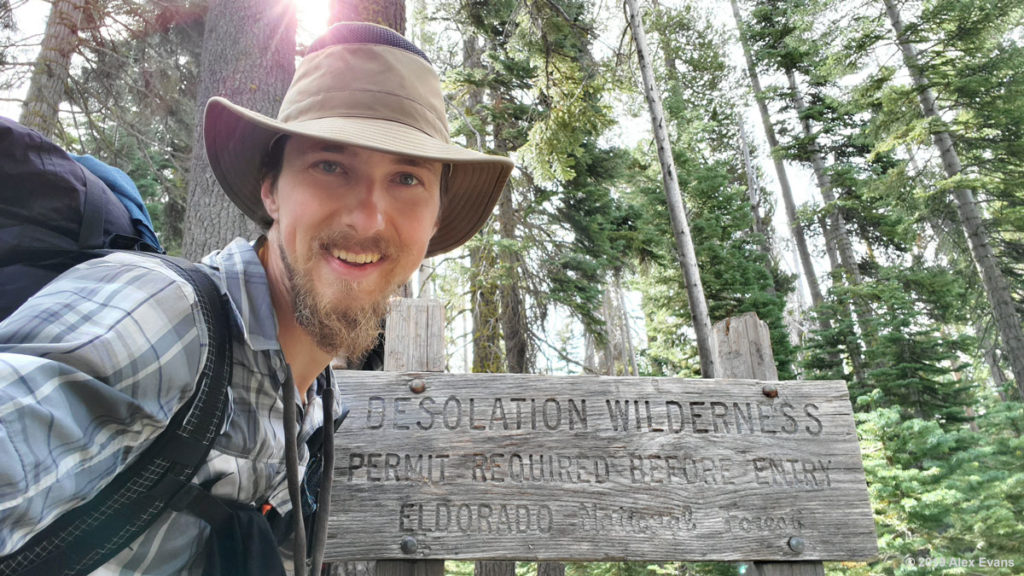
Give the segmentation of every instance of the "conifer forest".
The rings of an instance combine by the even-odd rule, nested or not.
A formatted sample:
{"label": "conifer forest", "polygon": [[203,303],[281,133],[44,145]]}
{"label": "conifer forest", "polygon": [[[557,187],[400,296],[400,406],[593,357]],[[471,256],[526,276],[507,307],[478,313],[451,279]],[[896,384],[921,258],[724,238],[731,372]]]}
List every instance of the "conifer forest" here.
{"label": "conifer forest", "polygon": [[[768,324],[780,380],[845,380],[849,387],[878,536],[879,556],[872,562],[825,562],[828,575],[1024,574],[1024,5],[1024,0],[639,0],[433,0],[328,2],[310,17],[312,2],[279,0],[0,0],[0,111],[49,136],[76,154],[89,153],[126,171],[142,190],[162,243],[173,253],[195,259],[234,238],[256,233],[220,193],[206,163],[199,123],[206,98],[218,94],[273,117],[299,56],[329,21],[361,19],[389,24],[425,50],[443,77],[453,139],[470,148],[512,156],[517,167],[488,225],[460,251],[427,261],[406,291],[445,302],[449,371],[702,377],[701,327],[751,311]],[[559,568],[571,576],[744,574],[745,563],[576,563]],[[659,96],[666,153],[660,156],[644,82]],[[634,9],[646,37],[646,80],[629,20]],[[668,189],[677,189],[688,231],[682,240]],[[910,558],[974,560],[972,568],[906,561]],[[551,568],[520,562],[508,574],[552,574]],[[449,561],[447,572],[467,576],[488,568]],[[662,174],[666,160],[674,164],[672,186]]]}

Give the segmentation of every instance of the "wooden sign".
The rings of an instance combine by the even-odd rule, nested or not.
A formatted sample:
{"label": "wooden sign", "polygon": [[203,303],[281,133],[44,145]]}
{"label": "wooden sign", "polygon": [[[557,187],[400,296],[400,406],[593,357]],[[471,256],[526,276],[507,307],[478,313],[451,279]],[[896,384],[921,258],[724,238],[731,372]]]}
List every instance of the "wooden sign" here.
{"label": "wooden sign", "polygon": [[875,531],[846,384],[841,381],[773,382],[600,377],[550,377],[534,375],[338,372],[340,392],[350,412],[336,437],[335,477],[326,558],[331,560],[436,558],[599,561],[614,560],[772,560],[869,559],[877,553]]}

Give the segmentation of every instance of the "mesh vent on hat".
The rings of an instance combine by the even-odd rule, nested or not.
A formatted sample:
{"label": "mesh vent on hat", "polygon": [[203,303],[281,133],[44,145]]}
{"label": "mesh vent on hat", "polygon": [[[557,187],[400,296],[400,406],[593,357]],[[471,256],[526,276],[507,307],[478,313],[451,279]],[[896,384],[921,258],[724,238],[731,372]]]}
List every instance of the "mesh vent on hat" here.
{"label": "mesh vent on hat", "polygon": [[306,56],[328,47],[341,44],[376,44],[389,46],[409,52],[429,63],[431,62],[423,51],[392,29],[374,24],[353,22],[342,22],[334,25],[318,38],[314,42],[307,51]]}

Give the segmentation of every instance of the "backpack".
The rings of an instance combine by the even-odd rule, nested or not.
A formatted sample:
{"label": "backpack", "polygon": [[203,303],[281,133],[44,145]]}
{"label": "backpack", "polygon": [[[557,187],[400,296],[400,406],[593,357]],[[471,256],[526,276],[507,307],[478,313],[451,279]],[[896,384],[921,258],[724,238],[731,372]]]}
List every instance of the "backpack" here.
{"label": "backpack", "polygon": [[[232,362],[227,302],[215,282],[194,264],[162,254],[137,189],[123,173],[87,156],[88,170],[58,146],[36,132],[0,116],[0,322],[49,281],[76,264],[120,250],[131,250],[159,259],[194,287],[208,331],[209,349],[193,394],[148,449],[88,501],[64,514],[13,553],[0,558],[0,576],[21,574],[58,575],[88,574],[105,563],[140,536],[167,508],[182,509],[198,488],[190,482],[205,460],[225,421]],[[91,170],[95,169],[118,189],[118,196]],[[136,206],[129,211],[121,197]]]}

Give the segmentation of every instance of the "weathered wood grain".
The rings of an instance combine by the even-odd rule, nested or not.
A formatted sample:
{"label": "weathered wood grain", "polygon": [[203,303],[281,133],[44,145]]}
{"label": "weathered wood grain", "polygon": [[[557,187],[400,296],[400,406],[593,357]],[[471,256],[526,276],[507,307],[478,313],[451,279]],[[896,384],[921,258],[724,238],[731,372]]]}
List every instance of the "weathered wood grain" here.
{"label": "weathered wood grain", "polygon": [[774,360],[769,331],[767,324],[760,320],[755,313],[749,312],[740,316],[728,318],[717,323],[713,326],[712,350],[716,358],[716,378],[739,378],[765,380],[778,380],[778,375]]}
{"label": "weathered wood grain", "polygon": [[[384,371],[399,371],[413,370],[431,372],[442,372],[445,366],[443,325],[444,321],[443,303],[435,299],[423,299],[401,298],[393,301],[385,326],[385,348]],[[399,560],[381,559],[374,563],[374,576],[444,576],[444,559],[420,560]]]}
{"label": "weathered wood grain", "polygon": [[[720,560],[865,559],[877,553],[873,523],[847,389],[844,382],[793,382],[522,375],[338,372],[340,392],[351,411],[336,439],[335,494],[329,531],[328,559],[415,558],[558,560]],[[803,553],[797,554],[788,544],[793,536],[804,540]]]}
{"label": "weathered wood grain", "polygon": [[[716,358],[717,377],[731,377],[773,380],[778,378],[769,332],[767,324],[759,319],[755,313],[750,312],[740,316],[726,319],[715,324],[713,328],[713,348]],[[798,562],[755,562],[750,566],[753,576],[824,576],[824,567],[821,561],[800,561]],[[790,547],[799,557],[804,549],[795,541]]]}
{"label": "weathered wood grain", "polygon": [[421,299],[404,298],[394,300],[385,325],[385,355],[384,370],[401,372],[410,370],[430,372],[443,372],[445,368],[444,337],[444,310],[442,302],[435,299]]}

